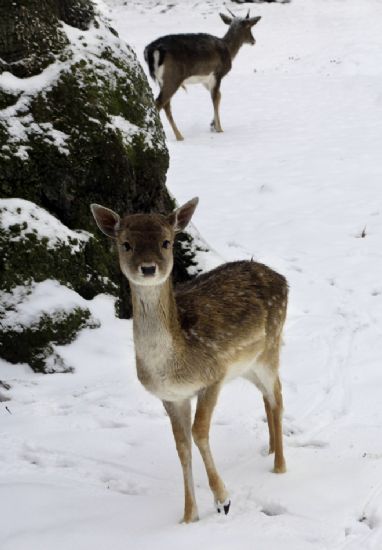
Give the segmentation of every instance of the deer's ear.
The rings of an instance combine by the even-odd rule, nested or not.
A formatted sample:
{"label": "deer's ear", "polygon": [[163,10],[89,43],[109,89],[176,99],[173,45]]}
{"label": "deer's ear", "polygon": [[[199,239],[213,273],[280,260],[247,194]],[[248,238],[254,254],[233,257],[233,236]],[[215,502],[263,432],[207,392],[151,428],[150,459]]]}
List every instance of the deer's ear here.
{"label": "deer's ear", "polygon": [[257,17],[253,17],[249,19],[250,25],[251,27],[255,25],[260,21],[262,17],[260,16],[255,16]]}
{"label": "deer's ear", "polygon": [[120,219],[119,215],[113,211],[107,208],[97,204],[91,204],[91,210],[95,220],[100,230],[106,235],[112,238],[116,238],[116,231],[119,227]]}
{"label": "deer's ear", "polygon": [[167,217],[167,221],[172,225],[175,232],[183,231],[190,221],[193,215],[199,200],[197,196],[189,201],[179,208],[175,210]]}
{"label": "deer's ear", "polygon": [[232,18],[222,13],[219,13],[220,16],[222,20],[226,25],[230,25],[232,22]]}

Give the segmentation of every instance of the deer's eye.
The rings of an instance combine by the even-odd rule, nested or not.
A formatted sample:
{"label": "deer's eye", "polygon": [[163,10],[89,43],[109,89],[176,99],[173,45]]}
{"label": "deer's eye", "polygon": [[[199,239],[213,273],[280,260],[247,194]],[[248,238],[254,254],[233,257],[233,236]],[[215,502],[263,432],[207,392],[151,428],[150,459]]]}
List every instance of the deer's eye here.
{"label": "deer's eye", "polygon": [[130,246],[129,241],[128,243],[127,241],[122,244],[122,245],[126,251],[130,251],[131,249],[131,244]]}
{"label": "deer's eye", "polygon": [[162,244],[162,247],[166,249],[170,248],[171,244],[172,243],[168,240],[164,240]]}

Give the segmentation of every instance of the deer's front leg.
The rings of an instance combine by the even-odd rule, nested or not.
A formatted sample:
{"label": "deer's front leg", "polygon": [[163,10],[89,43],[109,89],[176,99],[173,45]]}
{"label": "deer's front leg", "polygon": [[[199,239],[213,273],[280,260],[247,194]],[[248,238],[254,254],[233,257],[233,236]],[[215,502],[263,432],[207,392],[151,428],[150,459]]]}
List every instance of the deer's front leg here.
{"label": "deer's front leg", "polygon": [[191,432],[191,407],[190,400],[175,402],[163,402],[165,409],[169,416],[171,423],[175,441],[183,472],[184,482],[184,487],[185,501],[183,522],[188,523],[198,520],[198,514],[195,496],[192,469]]}
{"label": "deer's front leg", "polygon": [[198,447],[205,465],[210,487],[213,493],[218,512],[223,512],[228,515],[230,504],[229,496],[224,484],[217,471],[212,455],[209,443],[209,432],[213,411],[216,404],[220,389],[220,384],[218,383],[201,391],[198,396],[197,406],[194,423],[192,429],[193,438]]}
{"label": "deer's front leg", "polygon": [[211,91],[211,96],[213,104],[214,112],[214,117],[211,123],[211,129],[217,132],[223,132],[221,125],[219,111],[220,103],[221,99],[220,84],[218,81]]}

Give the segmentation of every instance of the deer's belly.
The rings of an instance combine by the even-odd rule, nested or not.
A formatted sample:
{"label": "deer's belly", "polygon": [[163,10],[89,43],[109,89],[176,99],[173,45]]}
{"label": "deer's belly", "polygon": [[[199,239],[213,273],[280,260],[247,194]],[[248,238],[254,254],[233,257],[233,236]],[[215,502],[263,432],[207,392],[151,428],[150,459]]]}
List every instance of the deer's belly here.
{"label": "deer's belly", "polygon": [[228,381],[238,377],[246,377],[255,368],[257,368],[259,357],[264,350],[263,334],[261,331],[255,339],[241,346],[241,349],[235,353],[226,370],[225,381]]}
{"label": "deer's belly", "polygon": [[252,360],[238,361],[229,365],[227,369],[224,381],[227,382],[236,378],[241,377],[245,377],[250,370],[255,366],[256,360],[254,359]]}
{"label": "deer's belly", "polygon": [[216,81],[215,77],[213,73],[211,73],[207,75],[195,75],[188,78],[183,81],[183,85],[196,84],[202,84],[207,88],[210,90],[215,86]]}

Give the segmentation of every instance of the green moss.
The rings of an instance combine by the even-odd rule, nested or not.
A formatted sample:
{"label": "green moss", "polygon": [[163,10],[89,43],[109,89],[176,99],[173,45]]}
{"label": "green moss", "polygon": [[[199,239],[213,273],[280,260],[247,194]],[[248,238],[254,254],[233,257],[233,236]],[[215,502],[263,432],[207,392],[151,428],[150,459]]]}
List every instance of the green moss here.
{"label": "green moss", "polygon": [[3,90],[0,89],[0,110],[5,109],[15,104],[20,94],[12,94]]}
{"label": "green moss", "polygon": [[28,2],[18,3],[9,0],[5,0],[10,16],[4,18],[2,32],[4,43],[2,47],[2,70],[7,70],[19,78],[29,77],[37,74],[55,60],[55,54],[59,54],[68,43],[67,37],[60,27],[58,19],[52,18],[52,13],[48,6],[42,9],[38,0],[28,0]]}

